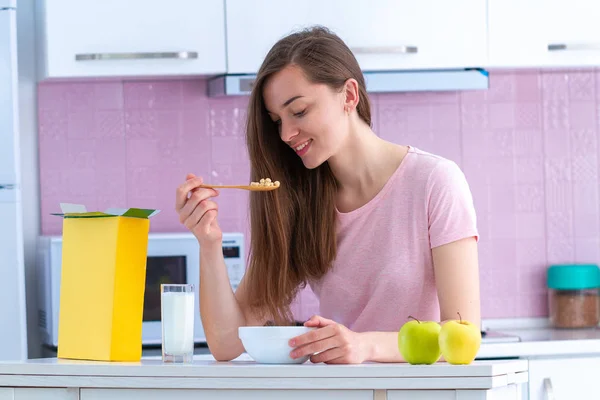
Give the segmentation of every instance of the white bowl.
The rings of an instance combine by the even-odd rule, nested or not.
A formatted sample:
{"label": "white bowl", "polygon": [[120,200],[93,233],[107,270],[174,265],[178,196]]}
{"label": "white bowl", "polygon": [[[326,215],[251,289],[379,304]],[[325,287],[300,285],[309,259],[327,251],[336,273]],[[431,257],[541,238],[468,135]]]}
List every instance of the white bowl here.
{"label": "white bowl", "polygon": [[257,363],[274,364],[302,364],[308,360],[309,356],[294,359],[289,356],[293,349],[288,343],[290,339],[315,329],[301,326],[250,326],[248,327],[239,327],[238,331],[238,335],[246,351]]}

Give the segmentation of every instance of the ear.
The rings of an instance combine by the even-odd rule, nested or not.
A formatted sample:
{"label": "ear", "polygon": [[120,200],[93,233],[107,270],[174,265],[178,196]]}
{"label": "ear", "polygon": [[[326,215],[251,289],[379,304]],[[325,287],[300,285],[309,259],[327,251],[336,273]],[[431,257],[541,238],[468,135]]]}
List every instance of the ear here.
{"label": "ear", "polygon": [[345,111],[350,112],[356,108],[359,102],[359,93],[358,84],[356,80],[350,77],[345,83],[343,88],[344,100],[343,106]]}

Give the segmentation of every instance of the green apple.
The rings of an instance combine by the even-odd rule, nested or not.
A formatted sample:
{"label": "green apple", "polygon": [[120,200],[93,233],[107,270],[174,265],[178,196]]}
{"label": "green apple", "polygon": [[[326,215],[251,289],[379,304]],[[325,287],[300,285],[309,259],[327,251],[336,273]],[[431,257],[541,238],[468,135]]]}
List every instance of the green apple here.
{"label": "green apple", "polygon": [[407,362],[411,364],[432,364],[439,360],[441,355],[439,344],[439,334],[441,327],[438,322],[430,321],[420,321],[413,317],[409,316],[412,320],[404,324],[399,331],[398,336],[398,344],[400,353]]}
{"label": "green apple", "polygon": [[450,320],[443,324],[439,336],[439,345],[443,356],[446,361],[451,364],[470,364],[475,358],[479,350],[481,342],[481,334],[480,327],[468,321],[462,319],[459,313],[459,320]]}

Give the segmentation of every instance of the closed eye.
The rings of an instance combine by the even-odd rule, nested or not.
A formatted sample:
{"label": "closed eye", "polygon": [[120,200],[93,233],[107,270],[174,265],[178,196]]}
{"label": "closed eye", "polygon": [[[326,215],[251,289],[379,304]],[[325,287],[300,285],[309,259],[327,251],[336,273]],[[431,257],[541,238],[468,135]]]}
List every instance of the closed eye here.
{"label": "closed eye", "polygon": [[[294,116],[299,118],[305,115],[306,113],[306,109],[305,109],[301,111],[293,114]],[[279,127],[281,126],[281,119],[277,120],[275,120],[273,121],[276,126]]]}

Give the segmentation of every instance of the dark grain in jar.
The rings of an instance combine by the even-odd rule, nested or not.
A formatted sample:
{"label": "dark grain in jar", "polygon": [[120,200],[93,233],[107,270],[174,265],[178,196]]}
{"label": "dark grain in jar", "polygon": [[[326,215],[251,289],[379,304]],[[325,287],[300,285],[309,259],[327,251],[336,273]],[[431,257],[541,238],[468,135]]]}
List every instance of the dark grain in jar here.
{"label": "dark grain in jar", "polygon": [[552,324],[556,327],[569,328],[592,327],[598,325],[600,312],[600,297],[597,293],[577,291],[554,291],[550,296],[550,309]]}

